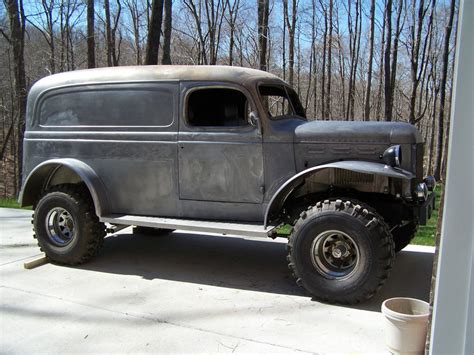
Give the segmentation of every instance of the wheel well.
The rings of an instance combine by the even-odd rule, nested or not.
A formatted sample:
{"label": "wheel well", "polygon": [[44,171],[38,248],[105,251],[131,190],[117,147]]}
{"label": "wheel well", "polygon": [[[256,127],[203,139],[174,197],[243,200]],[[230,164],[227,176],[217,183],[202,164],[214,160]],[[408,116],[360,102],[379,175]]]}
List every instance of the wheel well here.
{"label": "wheel well", "polygon": [[25,184],[22,194],[21,203],[22,206],[35,206],[43,193],[45,191],[56,185],[69,184],[78,185],[83,184],[86,188],[87,192],[92,196],[89,189],[84,181],[79,174],[69,167],[59,164],[53,164],[41,167],[30,176]]}
{"label": "wheel well", "polygon": [[284,223],[293,224],[301,212],[320,201],[332,198],[344,198],[362,202],[374,208],[384,219],[390,227],[398,225],[405,221],[411,221],[416,218],[413,213],[413,209],[402,200],[388,194],[376,193],[369,193],[360,191],[353,189],[346,189],[339,187],[331,187],[323,191],[320,191],[303,195],[299,195],[295,192],[288,196],[283,205],[282,209],[283,213],[280,216]]}
{"label": "wheel well", "polygon": [[[310,205],[330,197],[351,197],[369,204],[377,203],[381,200],[390,202],[388,205],[399,205],[403,203],[400,197],[405,195],[410,188],[410,180],[401,178],[397,176],[385,175],[377,171],[369,171],[363,172],[337,167],[326,167],[323,169],[312,171],[299,176],[283,186],[272,199],[268,208],[266,223],[292,223],[294,219],[301,211]],[[383,211],[379,212],[384,215]]]}

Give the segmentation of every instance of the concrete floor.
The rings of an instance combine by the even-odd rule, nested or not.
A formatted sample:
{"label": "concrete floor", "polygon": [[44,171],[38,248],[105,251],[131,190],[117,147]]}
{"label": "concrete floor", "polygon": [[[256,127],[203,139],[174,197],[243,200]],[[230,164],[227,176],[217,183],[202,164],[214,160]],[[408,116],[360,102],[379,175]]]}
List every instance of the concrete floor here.
{"label": "concrete floor", "polygon": [[103,353],[184,352],[302,352],[313,353],[386,352],[383,334],[383,317],[379,309],[384,299],[397,296],[414,297],[427,300],[429,295],[433,254],[433,248],[409,246],[398,255],[392,275],[381,291],[369,302],[353,307],[334,306],[312,301],[294,282],[286,265],[284,240],[278,241],[175,232],[166,237],[132,236],[129,228],[107,238],[102,253],[90,263],[80,267],[64,267],[48,264],[32,270],[24,270],[23,263],[41,255],[32,237],[29,211],[0,209],[0,353],[88,352]]}

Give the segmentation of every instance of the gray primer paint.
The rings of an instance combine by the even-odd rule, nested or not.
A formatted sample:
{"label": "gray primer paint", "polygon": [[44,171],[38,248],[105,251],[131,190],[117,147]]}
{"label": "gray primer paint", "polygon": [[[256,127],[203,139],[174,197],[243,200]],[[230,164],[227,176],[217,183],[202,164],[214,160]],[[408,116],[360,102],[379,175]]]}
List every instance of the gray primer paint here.
{"label": "gray primer paint", "polygon": [[[245,68],[216,66],[141,66],[92,69],[58,74],[42,79],[33,86],[28,97],[24,164],[25,178],[20,203],[31,204],[54,170],[36,167],[49,161],[55,166],[63,160],[79,176],[84,178],[93,195],[98,215],[115,214],[236,221],[249,221],[264,224],[272,210],[280,206],[293,184],[323,169],[339,168],[380,175],[409,182],[404,185],[410,194],[410,185],[418,168],[413,154],[415,145],[421,142],[420,136],[414,127],[403,123],[319,122],[309,122],[296,116],[272,121],[263,107],[258,91],[258,84],[288,85],[283,81],[270,73]],[[173,91],[175,99],[168,104],[172,107],[172,123],[164,127],[154,126],[134,126],[132,116],[130,126],[43,126],[38,121],[42,102],[50,95],[76,90],[106,90],[144,86],[152,88],[166,87]],[[259,116],[258,125],[243,127],[190,127],[186,121],[186,102],[189,91],[203,87],[220,87],[240,90],[247,97],[251,109]],[[400,143],[404,157],[400,171],[381,164],[380,156],[387,147]],[[149,110],[150,117],[161,114],[158,106]],[[96,177],[90,178],[84,171],[93,172]],[[141,105],[134,101],[130,105]]]}

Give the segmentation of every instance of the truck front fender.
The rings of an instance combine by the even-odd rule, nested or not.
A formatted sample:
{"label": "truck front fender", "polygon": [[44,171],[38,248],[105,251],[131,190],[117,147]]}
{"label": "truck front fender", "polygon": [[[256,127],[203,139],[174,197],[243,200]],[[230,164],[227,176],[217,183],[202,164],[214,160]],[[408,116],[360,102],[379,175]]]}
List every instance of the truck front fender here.
{"label": "truck front fender", "polygon": [[276,212],[279,211],[290,194],[308,177],[324,169],[341,169],[360,173],[387,176],[387,177],[408,180],[412,180],[415,176],[411,172],[401,169],[391,167],[383,164],[363,161],[340,161],[317,166],[309,168],[295,175],[281,185],[279,189],[273,195],[266,209],[264,221],[264,227],[268,225],[270,217]]}
{"label": "truck front fender", "polygon": [[67,169],[78,177],[87,187],[93,200],[97,216],[101,216],[109,212],[109,206],[106,189],[102,181],[91,167],[83,162],[75,159],[65,158],[67,159],[54,159],[48,160],[38,165],[32,170],[24,181],[19,197],[18,201],[22,207],[32,205],[35,203],[39,193],[43,190],[48,188],[56,173],[62,168]]}

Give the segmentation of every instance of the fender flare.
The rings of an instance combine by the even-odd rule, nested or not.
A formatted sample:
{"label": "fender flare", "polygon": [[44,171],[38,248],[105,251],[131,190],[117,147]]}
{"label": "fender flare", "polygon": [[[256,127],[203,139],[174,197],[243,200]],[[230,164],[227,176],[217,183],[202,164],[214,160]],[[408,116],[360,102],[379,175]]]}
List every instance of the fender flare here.
{"label": "fender flare", "polygon": [[102,181],[91,167],[85,163],[76,159],[67,158],[65,159],[53,159],[42,162],[32,170],[24,181],[18,200],[21,206],[28,206],[33,204],[35,199],[38,195],[38,192],[45,188],[50,180],[60,167],[65,167],[77,174],[86,185],[90,193],[94,203],[96,215],[100,217],[108,213],[109,209],[109,204],[106,190]]}
{"label": "fender flare", "polygon": [[309,168],[293,176],[280,186],[280,187],[273,195],[266,209],[264,219],[264,223],[265,229],[268,225],[270,217],[275,210],[275,209],[279,209],[287,198],[301,182],[309,176],[325,169],[341,169],[361,173],[386,176],[387,177],[399,179],[410,180],[415,177],[413,173],[405,170],[374,162],[360,161],[339,161]]}

